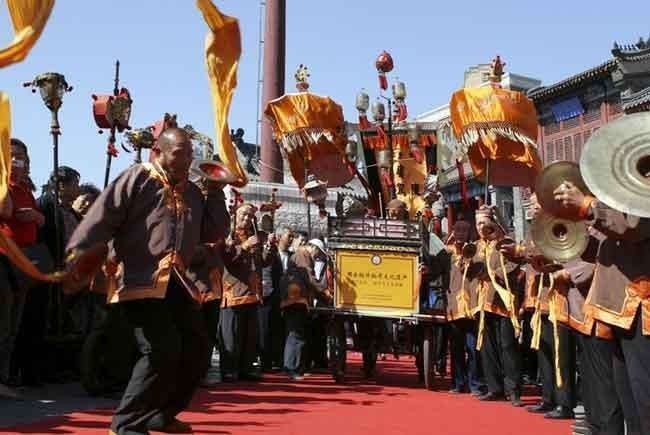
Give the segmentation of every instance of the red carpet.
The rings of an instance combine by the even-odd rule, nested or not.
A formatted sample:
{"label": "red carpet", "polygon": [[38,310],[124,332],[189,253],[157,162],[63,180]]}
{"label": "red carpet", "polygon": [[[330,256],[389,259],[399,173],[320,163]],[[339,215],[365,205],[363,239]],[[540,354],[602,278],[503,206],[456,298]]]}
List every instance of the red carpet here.
{"label": "red carpet", "polygon": [[[180,415],[181,419],[192,423],[196,434],[211,434],[354,435],[362,434],[427,435],[435,434],[448,435],[469,434],[473,435],[512,434],[549,435],[570,434],[570,421],[549,421],[520,409],[513,408],[508,402],[481,403],[468,395],[454,395],[444,392],[448,387],[447,382],[440,381],[441,392],[431,392],[418,387],[412,359],[391,360],[378,363],[379,373],[377,383],[362,383],[357,375],[360,371],[356,358],[348,369],[348,381],[346,385],[336,385],[327,375],[314,375],[298,383],[290,383],[281,375],[267,376],[264,382],[257,384],[223,384],[210,390],[200,389],[189,411]],[[79,434],[83,435],[108,434],[111,410],[74,413],[33,424],[0,430],[7,434]],[[526,403],[534,403],[535,397],[525,397]]]}

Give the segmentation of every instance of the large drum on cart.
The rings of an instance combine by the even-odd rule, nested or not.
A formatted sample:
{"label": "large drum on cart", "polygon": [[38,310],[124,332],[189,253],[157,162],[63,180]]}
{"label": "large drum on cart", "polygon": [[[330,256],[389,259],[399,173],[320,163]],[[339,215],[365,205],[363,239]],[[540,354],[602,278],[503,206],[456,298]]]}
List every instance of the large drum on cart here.
{"label": "large drum on cart", "polygon": [[421,281],[418,269],[422,246],[419,222],[368,218],[350,219],[330,218],[328,228],[328,249],[333,257],[335,268],[333,317],[331,324],[328,343],[330,362],[335,380],[340,383],[344,378],[347,344],[344,324],[346,320],[369,318],[382,319],[410,325],[413,333],[417,327],[421,333],[410,335],[418,340],[412,340],[411,347],[400,352],[414,354],[421,358],[425,385],[429,388],[433,384],[434,348],[432,326],[433,322],[444,321],[444,312],[437,316],[424,310],[421,298]]}

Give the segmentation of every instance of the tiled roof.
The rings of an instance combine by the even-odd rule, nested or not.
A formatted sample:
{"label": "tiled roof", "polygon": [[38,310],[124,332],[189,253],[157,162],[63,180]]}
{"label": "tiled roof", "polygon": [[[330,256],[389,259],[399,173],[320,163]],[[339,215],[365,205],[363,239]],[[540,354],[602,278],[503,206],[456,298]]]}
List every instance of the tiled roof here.
{"label": "tiled roof", "polygon": [[632,111],[637,108],[644,106],[650,105],[650,87],[646,88],[629,96],[627,96],[622,98],[622,107],[625,112]]}
{"label": "tiled roof", "polygon": [[608,75],[616,67],[617,63],[616,59],[611,59],[602,64],[575,75],[549,86],[541,87],[529,91],[528,96],[534,101],[542,100],[562,93],[590,80]]}

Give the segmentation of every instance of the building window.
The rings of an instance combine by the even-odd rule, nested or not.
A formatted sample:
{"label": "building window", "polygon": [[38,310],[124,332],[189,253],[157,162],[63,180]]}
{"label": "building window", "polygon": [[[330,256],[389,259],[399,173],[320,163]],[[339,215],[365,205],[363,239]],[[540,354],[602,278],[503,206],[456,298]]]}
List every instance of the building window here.
{"label": "building window", "polygon": [[556,160],[562,160],[563,158],[563,143],[562,139],[559,139],[555,141],[555,156]]}
{"label": "building window", "polygon": [[601,115],[601,111],[600,106],[595,106],[597,107],[590,108],[583,116],[584,122],[587,123],[593,122],[599,120]]}
{"label": "building window", "polygon": [[577,127],[579,125],[579,121],[580,119],[578,115],[577,117],[571,118],[564,121],[563,122],[563,127],[566,129]]}
{"label": "building window", "polygon": [[576,134],[573,139],[574,145],[574,161],[579,162],[580,160],[582,144],[582,135],[580,134]]}
{"label": "building window", "polygon": [[555,122],[553,122],[544,126],[544,134],[546,135],[550,135],[556,133],[560,130],[560,124]]}
{"label": "building window", "polygon": [[568,161],[572,161],[573,159],[572,144],[572,136],[568,136],[564,138],[564,160]]}
{"label": "building window", "polygon": [[546,146],[546,161],[548,165],[554,161],[554,150],[553,143],[547,143]]}

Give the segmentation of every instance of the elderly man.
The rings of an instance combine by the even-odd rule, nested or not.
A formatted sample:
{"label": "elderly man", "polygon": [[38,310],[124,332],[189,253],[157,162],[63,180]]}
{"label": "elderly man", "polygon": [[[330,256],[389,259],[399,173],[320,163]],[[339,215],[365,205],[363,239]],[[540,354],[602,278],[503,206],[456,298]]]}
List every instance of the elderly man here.
{"label": "elderly man", "polygon": [[183,129],[171,128],[163,132],[152,150],[154,162],[131,166],[102,192],[72,236],[67,248],[70,280],[66,283],[68,288],[79,288],[94,275],[107,253],[107,243],[112,239],[115,253],[115,263],[119,265],[115,285],[109,292],[108,302],[118,304],[133,333],[140,353],[122,400],[114,414],[110,433],[121,435],[147,434],[152,430],[168,433],[191,433],[191,426],[176,419],[176,415],[187,407],[206,369],[208,342],[199,303],[200,297],[185,275],[185,266],[189,265],[198,244],[218,241],[229,223],[222,189],[210,188],[205,196],[199,188],[187,179],[192,156],[192,142]]}
{"label": "elderly man", "polygon": [[[287,270],[280,283],[282,302],[281,301],[286,328],[286,339],[284,353],[284,368],[291,380],[301,380],[306,369],[305,364],[308,360],[303,353],[309,339],[307,335],[310,325],[315,320],[309,319],[308,310],[312,305],[314,298],[329,300],[331,296],[328,289],[318,278],[317,264],[326,258],[325,250],[323,242],[317,239],[312,239],[305,245],[298,248],[288,262]],[[313,342],[308,345],[313,346]]]}
{"label": "elderly man", "polygon": [[[225,242],[223,254],[225,269],[220,321],[223,347],[223,368],[224,380],[233,381],[240,379],[255,381],[261,378],[253,369],[253,363],[257,357],[258,329],[258,308],[263,299],[262,278],[262,269],[270,265],[276,253],[276,246],[272,243],[263,244],[263,240],[257,233],[256,219],[255,215],[257,208],[251,204],[246,203],[239,206],[236,212],[234,232]],[[270,241],[275,240],[271,234]]]}

